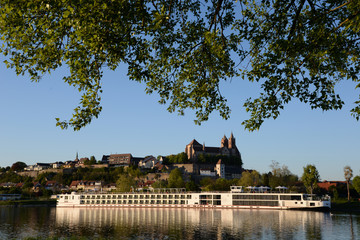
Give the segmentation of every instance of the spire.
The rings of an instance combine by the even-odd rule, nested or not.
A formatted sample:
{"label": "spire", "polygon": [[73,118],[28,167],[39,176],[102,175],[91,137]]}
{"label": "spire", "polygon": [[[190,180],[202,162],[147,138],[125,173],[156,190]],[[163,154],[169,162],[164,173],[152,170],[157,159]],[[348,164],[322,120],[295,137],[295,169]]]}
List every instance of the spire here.
{"label": "spire", "polygon": [[221,148],[226,147],[227,149],[228,145],[228,140],[226,136],[225,137],[225,133],[224,136],[221,140]]}
{"label": "spire", "polygon": [[231,137],[230,135],[229,141],[228,148],[236,148],[235,139],[232,132],[231,133]]}
{"label": "spire", "polygon": [[75,161],[79,161],[78,155],[78,151],[76,154],[76,158]]}

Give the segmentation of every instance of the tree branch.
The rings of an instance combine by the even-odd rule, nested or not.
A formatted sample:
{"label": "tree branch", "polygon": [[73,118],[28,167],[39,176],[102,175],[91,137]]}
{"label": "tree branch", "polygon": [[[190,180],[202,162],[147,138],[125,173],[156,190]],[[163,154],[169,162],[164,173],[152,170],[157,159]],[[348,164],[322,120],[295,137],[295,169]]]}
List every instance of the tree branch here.
{"label": "tree branch", "polygon": [[353,15],[349,17],[345,20],[339,24],[340,25],[333,30],[336,31],[337,30],[349,21],[356,17],[358,15],[359,15],[360,12],[359,11]]}
{"label": "tree branch", "polygon": [[209,32],[212,28],[212,27],[216,22],[216,18],[218,15],[221,9],[221,6],[223,2],[223,0],[218,0],[216,9],[214,15],[214,16],[210,25],[209,30]]}
{"label": "tree branch", "polygon": [[292,25],[288,38],[289,40],[292,37],[296,29],[296,24],[297,26],[299,16],[302,9],[304,5],[305,1],[306,0],[301,0],[300,5],[297,10],[296,13],[295,17],[294,17]]}
{"label": "tree branch", "polygon": [[347,5],[353,1],[351,0],[333,9],[329,10],[329,13],[337,10]]}

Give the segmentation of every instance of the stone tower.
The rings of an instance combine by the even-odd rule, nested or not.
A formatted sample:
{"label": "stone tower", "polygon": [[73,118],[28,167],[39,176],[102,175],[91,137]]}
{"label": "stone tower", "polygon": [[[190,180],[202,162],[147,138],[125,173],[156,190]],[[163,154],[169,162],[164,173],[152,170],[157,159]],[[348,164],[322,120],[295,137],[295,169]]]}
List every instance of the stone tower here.
{"label": "stone tower", "polygon": [[228,148],[231,149],[235,148],[236,146],[235,139],[233,135],[233,133],[231,133],[231,135],[228,141]]}
{"label": "stone tower", "polygon": [[225,148],[224,147],[228,148],[228,140],[226,136],[224,134],[224,136],[221,140],[221,148]]}

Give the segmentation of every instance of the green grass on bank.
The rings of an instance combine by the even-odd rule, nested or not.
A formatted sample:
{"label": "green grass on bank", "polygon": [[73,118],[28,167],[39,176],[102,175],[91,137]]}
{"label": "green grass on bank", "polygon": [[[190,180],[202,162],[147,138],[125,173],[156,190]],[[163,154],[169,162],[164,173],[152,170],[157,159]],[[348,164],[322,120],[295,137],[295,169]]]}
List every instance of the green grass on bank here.
{"label": "green grass on bank", "polygon": [[356,200],[353,200],[349,202],[348,201],[347,199],[338,199],[336,200],[332,199],[331,206],[331,211],[336,211],[347,212],[351,213],[352,212],[356,213],[360,213],[360,201]]}

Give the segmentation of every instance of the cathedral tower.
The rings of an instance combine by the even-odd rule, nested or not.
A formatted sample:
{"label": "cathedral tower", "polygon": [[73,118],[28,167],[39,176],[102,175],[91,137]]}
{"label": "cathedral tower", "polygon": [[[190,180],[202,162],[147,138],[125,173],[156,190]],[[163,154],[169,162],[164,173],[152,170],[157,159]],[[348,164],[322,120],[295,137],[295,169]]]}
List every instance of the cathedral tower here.
{"label": "cathedral tower", "polygon": [[221,140],[221,148],[225,148],[224,147],[228,148],[228,140],[226,136],[224,134],[224,136]]}
{"label": "cathedral tower", "polygon": [[231,135],[229,139],[228,146],[229,150],[230,149],[236,148],[235,139],[233,135],[233,133],[231,133]]}

